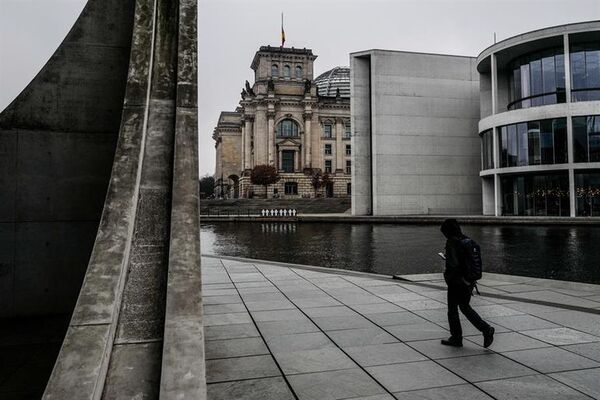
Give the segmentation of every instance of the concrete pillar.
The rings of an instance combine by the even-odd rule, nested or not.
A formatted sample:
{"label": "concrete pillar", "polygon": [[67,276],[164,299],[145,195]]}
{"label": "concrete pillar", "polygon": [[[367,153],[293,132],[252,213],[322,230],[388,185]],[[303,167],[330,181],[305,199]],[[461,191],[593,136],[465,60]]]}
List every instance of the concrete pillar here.
{"label": "concrete pillar", "polygon": [[267,116],[268,118],[268,142],[267,146],[268,152],[268,165],[275,165],[274,161],[274,153],[275,149],[274,148],[275,142],[274,123],[274,119],[275,115],[270,111]]}
{"label": "concrete pillar", "polygon": [[569,189],[570,211],[570,217],[575,217],[576,215],[576,198],[575,177],[574,170],[571,166],[571,168],[569,168]]}
{"label": "concrete pillar", "polygon": [[312,154],[311,143],[312,139],[311,134],[311,125],[312,113],[305,113],[304,116],[305,121],[304,148],[305,159],[304,166],[306,168],[312,168]]}
{"label": "concrete pillar", "polygon": [[252,160],[251,150],[251,146],[253,129],[253,116],[245,116],[245,122],[244,133],[246,138],[245,141],[245,146],[244,150],[245,154],[244,158],[245,162],[244,166],[244,170],[252,169],[254,165],[254,160]]}
{"label": "concrete pillar", "polygon": [[494,174],[494,184],[495,206],[495,216],[501,216],[502,214],[502,195],[501,180],[499,175],[498,174]]}
{"label": "concrete pillar", "polygon": [[492,53],[490,57],[491,57],[491,81],[492,91],[491,89],[492,95],[492,114],[496,114],[498,107],[498,89],[497,66],[497,61],[495,53]]}
{"label": "concrete pillar", "polygon": [[343,164],[344,156],[343,142],[342,140],[344,128],[343,125],[343,120],[340,118],[336,118],[335,134],[336,142],[336,159],[335,172],[343,172],[343,168],[344,168]]}
{"label": "concrete pillar", "polygon": [[566,99],[567,104],[571,102],[571,84],[570,61],[570,54],[569,35],[564,33],[563,38],[564,60],[565,81]]}

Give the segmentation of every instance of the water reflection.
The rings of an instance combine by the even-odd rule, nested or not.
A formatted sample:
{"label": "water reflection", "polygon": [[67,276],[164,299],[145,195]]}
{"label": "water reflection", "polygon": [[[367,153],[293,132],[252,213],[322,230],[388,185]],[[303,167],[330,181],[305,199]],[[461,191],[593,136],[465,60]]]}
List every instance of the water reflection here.
{"label": "water reflection", "polygon": [[[225,223],[201,224],[202,253],[254,258],[386,274],[397,274],[439,272],[444,267],[436,254],[443,249],[444,239],[437,226],[420,225],[311,223]],[[579,227],[487,226],[473,225],[464,227],[465,232],[479,242],[483,250],[485,271],[493,272],[596,283],[600,283],[600,245],[600,227]]]}

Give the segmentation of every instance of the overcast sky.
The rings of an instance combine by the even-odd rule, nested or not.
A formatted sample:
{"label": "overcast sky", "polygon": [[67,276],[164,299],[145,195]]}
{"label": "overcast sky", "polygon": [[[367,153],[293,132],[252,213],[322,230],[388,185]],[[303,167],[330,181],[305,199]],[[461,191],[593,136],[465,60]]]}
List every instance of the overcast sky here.
{"label": "overcast sky", "polygon": [[[311,48],[319,56],[315,63],[315,76],[335,66],[349,64],[349,53],[374,48],[475,56],[482,50],[493,43],[493,33],[496,32],[498,41],[523,32],[560,24],[600,19],[600,0],[325,0],[199,0],[199,119],[200,171],[202,175],[214,172],[215,154],[212,132],[221,110],[234,110],[239,101],[239,94],[246,79],[252,82],[251,59],[260,45],[279,45],[281,11],[285,16],[286,46]],[[35,75],[55,50],[83,8],[86,0],[0,0],[0,109],[4,109]]]}

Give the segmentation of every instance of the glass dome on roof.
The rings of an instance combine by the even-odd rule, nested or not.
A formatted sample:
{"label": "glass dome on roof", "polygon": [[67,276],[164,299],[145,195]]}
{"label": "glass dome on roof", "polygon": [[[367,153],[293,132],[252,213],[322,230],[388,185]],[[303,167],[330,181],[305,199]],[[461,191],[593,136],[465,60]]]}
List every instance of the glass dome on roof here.
{"label": "glass dome on roof", "polygon": [[337,91],[339,89],[340,96],[346,98],[350,97],[350,67],[336,67],[318,76],[314,81],[317,87],[318,95],[324,97],[336,97]]}

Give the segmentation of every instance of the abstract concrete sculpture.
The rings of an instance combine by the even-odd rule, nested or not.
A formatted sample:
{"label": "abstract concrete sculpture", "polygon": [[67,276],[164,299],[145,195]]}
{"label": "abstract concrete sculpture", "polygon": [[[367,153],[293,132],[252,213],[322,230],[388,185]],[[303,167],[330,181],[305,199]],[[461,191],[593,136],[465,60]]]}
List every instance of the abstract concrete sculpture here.
{"label": "abstract concrete sculpture", "polygon": [[198,204],[196,0],[90,0],[76,23],[47,65],[0,116],[0,317],[72,313],[71,322],[44,395],[44,399],[186,398],[205,399]]}

